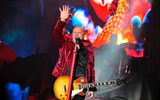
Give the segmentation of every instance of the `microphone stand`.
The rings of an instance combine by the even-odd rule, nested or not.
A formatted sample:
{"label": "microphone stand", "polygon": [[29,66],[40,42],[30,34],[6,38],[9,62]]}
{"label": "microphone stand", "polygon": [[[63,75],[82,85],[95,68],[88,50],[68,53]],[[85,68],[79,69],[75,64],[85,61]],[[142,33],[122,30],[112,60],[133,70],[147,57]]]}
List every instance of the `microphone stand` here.
{"label": "microphone stand", "polygon": [[72,90],[73,86],[72,88],[73,80],[74,70],[76,59],[77,52],[78,50],[78,46],[77,48],[78,43],[76,41],[74,50],[73,55],[72,64],[71,69],[69,82],[68,87],[67,100],[71,100],[71,96]]}

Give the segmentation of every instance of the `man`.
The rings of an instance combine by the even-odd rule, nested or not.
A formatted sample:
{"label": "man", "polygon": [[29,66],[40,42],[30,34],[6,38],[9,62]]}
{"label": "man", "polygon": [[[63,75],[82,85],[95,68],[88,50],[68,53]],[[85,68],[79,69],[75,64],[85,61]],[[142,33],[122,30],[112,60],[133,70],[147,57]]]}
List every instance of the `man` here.
{"label": "man", "polygon": [[[75,27],[72,32],[72,35],[65,34],[65,32],[63,29],[66,23],[71,19],[72,13],[70,13],[69,8],[68,6],[64,5],[63,4],[62,8],[59,8],[60,12],[60,18],[54,28],[53,35],[55,40],[58,45],[59,49],[59,58],[56,64],[52,73],[53,76],[57,78],[60,76],[65,76],[65,75],[69,76],[71,71],[71,67],[73,58],[74,48],[76,44],[77,38],[79,42],[77,45],[78,50],[77,57],[75,65],[75,70],[74,79],[78,78],[79,77],[84,77],[86,78],[88,82],[95,82],[95,78],[94,59],[94,55],[93,50],[91,47],[91,46],[90,42],[83,39],[84,37],[85,31],[82,27],[78,26]],[[83,97],[77,96],[79,97],[75,97],[76,100],[84,100],[84,97]],[[90,99],[93,95],[93,91],[91,91],[87,93],[90,97]],[[82,99],[79,99],[80,98]]]}

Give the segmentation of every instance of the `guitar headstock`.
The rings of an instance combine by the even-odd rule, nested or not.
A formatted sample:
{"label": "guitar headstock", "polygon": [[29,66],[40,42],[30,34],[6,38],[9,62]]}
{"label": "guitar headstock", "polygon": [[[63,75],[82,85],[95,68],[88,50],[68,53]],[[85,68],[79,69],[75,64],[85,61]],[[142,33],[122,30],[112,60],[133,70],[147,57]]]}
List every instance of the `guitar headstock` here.
{"label": "guitar headstock", "polygon": [[116,82],[117,85],[122,85],[127,83],[127,79],[125,78],[123,79],[117,79]]}

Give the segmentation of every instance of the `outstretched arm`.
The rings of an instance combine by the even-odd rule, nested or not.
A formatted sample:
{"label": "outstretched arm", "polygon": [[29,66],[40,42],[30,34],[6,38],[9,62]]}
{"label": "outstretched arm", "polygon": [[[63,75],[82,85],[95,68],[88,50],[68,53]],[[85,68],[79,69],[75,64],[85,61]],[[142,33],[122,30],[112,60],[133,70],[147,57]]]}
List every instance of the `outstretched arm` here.
{"label": "outstretched arm", "polygon": [[55,42],[57,43],[60,48],[64,42],[64,29],[63,29],[69,16],[69,7],[65,5],[64,5],[60,8],[59,9],[60,13],[60,17],[54,28],[53,33],[52,32]]}

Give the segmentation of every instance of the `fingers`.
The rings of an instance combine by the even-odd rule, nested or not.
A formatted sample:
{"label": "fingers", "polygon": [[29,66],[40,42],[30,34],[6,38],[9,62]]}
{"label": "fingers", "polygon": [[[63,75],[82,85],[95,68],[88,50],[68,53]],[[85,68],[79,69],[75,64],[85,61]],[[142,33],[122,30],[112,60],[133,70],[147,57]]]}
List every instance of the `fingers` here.
{"label": "fingers", "polygon": [[60,12],[65,11],[69,11],[69,7],[67,5],[63,5],[61,9],[61,7],[59,7]]}
{"label": "fingers", "polygon": [[64,5],[64,9],[65,11],[69,11],[69,7],[66,5]]}
{"label": "fingers", "polygon": [[67,5],[64,5],[63,8],[64,11],[67,11]]}
{"label": "fingers", "polygon": [[60,15],[61,22],[62,21],[66,21],[67,18],[68,20],[69,16],[69,7],[66,5],[61,6],[63,7],[59,7]]}
{"label": "fingers", "polygon": [[59,11],[62,12],[61,8],[59,6]]}
{"label": "fingers", "polygon": [[94,95],[93,91],[89,91],[91,92],[88,92],[88,97],[89,95],[88,99],[91,99]]}

